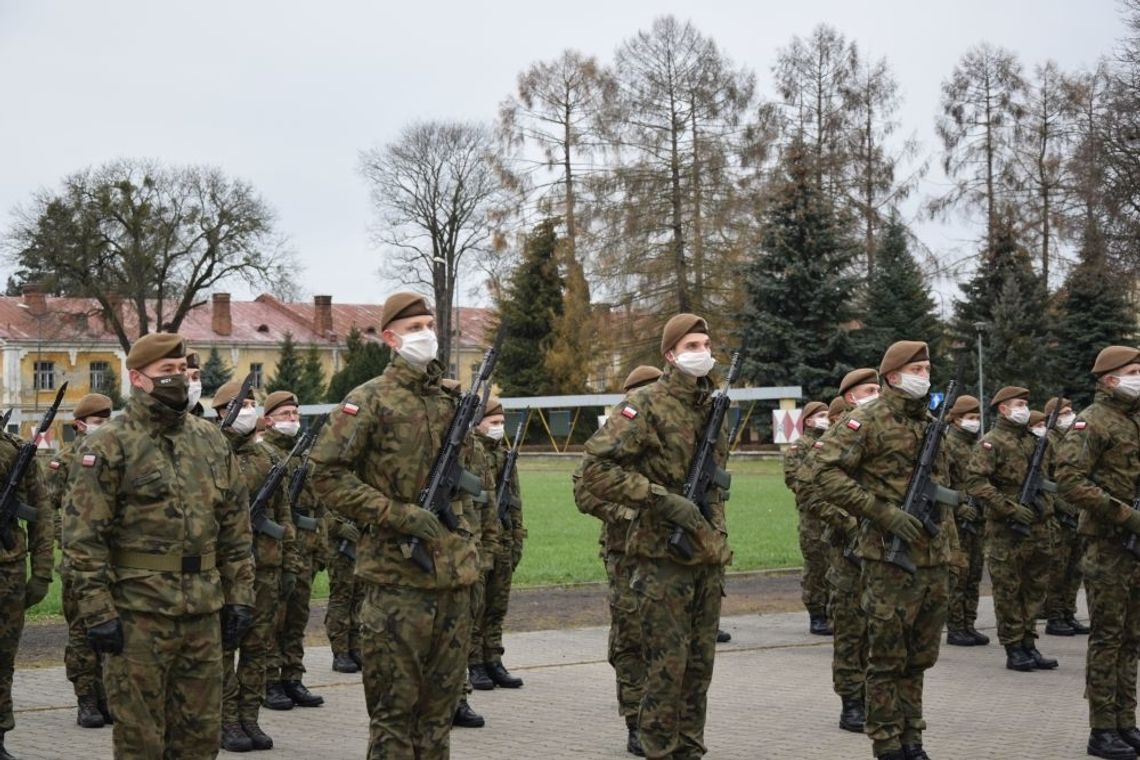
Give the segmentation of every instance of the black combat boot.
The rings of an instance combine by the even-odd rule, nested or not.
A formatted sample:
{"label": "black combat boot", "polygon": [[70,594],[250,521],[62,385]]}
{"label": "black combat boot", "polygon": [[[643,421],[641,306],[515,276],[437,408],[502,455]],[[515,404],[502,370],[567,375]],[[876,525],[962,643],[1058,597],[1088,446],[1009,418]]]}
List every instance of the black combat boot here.
{"label": "black combat boot", "polygon": [[903,755],[906,760],[931,760],[930,756],[925,752],[921,744],[916,744],[912,745],[903,745]]}
{"label": "black combat boot", "polygon": [[282,682],[278,681],[272,681],[267,684],[266,693],[263,703],[268,709],[283,711],[290,710],[294,707],[294,702],[285,692]]}
{"label": "black combat boot", "polygon": [[18,760],[6,750],[4,746],[4,732],[0,731],[0,760]]}
{"label": "black combat boot", "polygon": [[361,652],[359,649],[350,649],[349,655],[356,664],[362,671],[363,668],[363,660]]}
{"label": "black combat boot", "polygon": [[972,647],[978,644],[977,640],[965,630],[949,630],[947,636],[947,644],[953,646]]}
{"label": "black combat boot", "polygon": [[500,662],[495,662],[491,663],[487,663],[485,667],[488,674],[495,685],[505,688],[518,688],[522,687],[524,683],[522,679],[512,675]]}
{"label": "black combat boot", "polygon": [[645,752],[641,743],[638,730],[636,726],[628,726],[627,752],[638,757],[645,757]]}
{"label": "black combat boot", "polygon": [[238,723],[229,723],[222,726],[222,748],[230,752],[250,752],[253,748],[253,742]]}
{"label": "black combat boot", "polygon": [[481,664],[469,665],[469,679],[472,688],[476,690],[493,690],[495,687],[495,683],[490,676],[485,665]]}
{"label": "black combat boot", "polygon": [[102,728],[106,723],[102,714],[99,710],[97,698],[93,695],[83,695],[78,698],[77,723],[80,726],[86,728]]}
{"label": "black combat boot", "polygon": [[353,658],[347,653],[334,653],[333,665],[332,666],[334,671],[342,673],[354,673],[358,672],[362,669]]}
{"label": "black combat boot", "polygon": [[731,634],[724,630],[718,629],[716,637],[716,643],[726,643],[730,642],[732,638]]}
{"label": "black combat boot", "polygon": [[1118,732],[1110,729],[1106,730],[1092,730],[1087,745],[1087,754],[1109,760],[1137,760],[1137,751],[1122,739]]}
{"label": "black combat boot", "polygon": [[1076,632],[1066,619],[1052,618],[1047,623],[1045,627],[1045,632],[1047,635],[1060,636],[1074,636]]}
{"label": "black combat boot", "polygon": [[1035,639],[1029,638],[1023,644],[1023,648],[1027,655],[1033,660],[1034,664],[1037,669],[1048,670],[1056,669],[1059,663],[1056,659],[1044,657],[1038,650],[1035,645]]}
{"label": "black combat boot", "polygon": [[865,710],[863,700],[851,697],[843,697],[841,712],[839,720],[839,727],[844,730],[857,733],[863,733],[865,721]]}
{"label": "black combat boot", "polygon": [[485,724],[485,719],[471,708],[466,699],[462,699],[459,703],[453,718],[453,726],[468,728],[482,728]]}
{"label": "black combat boot", "polygon": [[282,682],[282,687],[286,695],[291,699],[293,703],[301,707],[318,707],[324,704],[323,697],[312,693],[300,680],[288,680]]}
{"label": "black combat boot", "polygon": [[819,613],[814,613],[809,615],[809,632],[814,635],[827,636],[831,636],[833,632],[828,623],[826,615]]}
{"label": "black combat boot", "polygon": [[1118,729],[1118,733],[1121,739],[1135,750],[1140,753],[1140,731],[1135,727],[1124,729]]}
{"label": "black combat boot", "polygon": [[977,645],[982,646],[988,645],[990,641],[989,637],[977,631],[972,624],[968,624],[965,631],[974,639]]}
{"label": "black combat boot", "polygon": [[1006,646],[1007,655],[1006,668],[1012,670],[1023,672],[1033,671],[1037,668],[1034,660],[1020,645],[1012,644]]}
{"label": "black combat boot", "polygon": [[252,721],[243,721],[240,726],[252,743],[252,749],[257,750],[265,750],[272,749],[273,745],[273,740],[261,729],[256,720]]}
{"label": "black combat boot", "polygon": [[1079,621],[1074,616],[1070,616],[1066,621],[1073,630],[1076,635],[1088,635],[1090,632],[1090,628]]}
{"label": "black combat boot", "polygon": [[906,760],[906,757],[902,749],[895,750],[876,755],[877,760]]}

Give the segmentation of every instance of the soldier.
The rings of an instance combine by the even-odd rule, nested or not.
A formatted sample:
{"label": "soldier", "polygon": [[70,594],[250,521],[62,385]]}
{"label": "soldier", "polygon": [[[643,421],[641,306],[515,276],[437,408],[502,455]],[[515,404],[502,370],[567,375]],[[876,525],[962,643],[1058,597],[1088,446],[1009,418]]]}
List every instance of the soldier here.
{"label": "soldier", "polygon": [[[65,649],[65,664],[67,677],[73,684],[77,700],[77,724],[86,728],[99,728],[114,722],[107,708],[101,673],[101,657],[94,652],[87,641],[85,627],[79,612],[69,565],[64,556],[60,566],[62,608],[68,627],[68,639]],[[88,432],[93,431],[110,419],[113,402],[106,396],[93,393],[82,397],[73,411],[73,426],[76,436],[72,442],[63,445],[49,464],[50,477],[49,490],[51,494],[56,537],[62,547],[62,509],[69,473],[74,463],[74,454]]]}
{"label": "soldier", "polygon": [[355,578],[355,550],[361,535],[359,529],[355,523],[341,515],[328,512],[325,519],[328,536],[328,563],[329,593],[324,624],[333,654],[332,669],[337,672],[346,673],[360,672],[362,664],[359,641],[360,625],[360,611],[364,593],[364,585]]}
{"label": "soldier", "polygon": [[[593,497],[606,503],[625,505],[634,510],[625,551],[634,564],[631,585],[635,593],[646,661],[645,684],[638,719],[639,737],[648,758],[698,758],[706,752],[703,738],[708,689],[711,682],[725,567],[731,557],[724,518],[723,494],[715,487],[708,493],[709,521],[694,503],[679,494],[711,408],[712,382],[707,376],[714,365],[707,322],[694,314],[678,314],[666,323],[660,347],[668,366],[658,381],[635,391],[611,413],[605,425],[588,440],[580,484]],[[686,559],[669,547],[669,539],[677,527],[692,541],[692,557]],[[723,429],[715,451],[717,460],[724,463],[728,452],[727,432]]]}
{"label": "soldier", "polygon": [[[517,688],[523,686],[523,680],[511,674],[502,663],[503,648],[502,631],[508,607],[513,574],[521,559],[525,530],[516,468],[506,492],[511,502],[508,506],[509,529],[495,517],[497,546],[492,558],[492,566],[484,575],[483,615],[476,619],[473,630],[473,646],[469,662],[471,684],[476,688],[483,689],[496,687]],[[505,414],[501,403],[497,397],[491,396],[488,400],[486,412],[476,428],[477,438],[485,452],[491,478],[497,488],[509,448],[504,440],[505,428]]]}
{"label": "soldier", "polygon": [[[615,672],[619,714],[624,718],[627,729],[627,752],[641,758],[645,753],[638,736],[637,719],[644,687],[645,659],[641,638],[640,622],[637,617],[637,596],[630,587],[635,560],[626,554],[626,540],[635,509],[597,499],[581,486],[582,462],[573,475],[575,503],[580,512],[597,517],[602,523],[599,541],[608,579],[611,622],[608,640],[608,660]],[[627,397],[635,390],[656,381],[662,374],[661,369],[642,364],[630,372],[622,385]]]}
{"label": "soldier", "polygon": [[[857,555],[862,559],[861,604],[867,619],[866,717],[865,732],[872,739],[874,756],[891,760],[929,760],[921,745],[925,723],[922,714],[924,672],[936,663],[947,609],[948,565],[958,547],[950,507],[942,507],[937,535],[929,538],[918,519],[900,509],[929,419],[927,408],[931,365],[926,343],[900,340],[887,348],[878,370],[887,383],[876,401],[851,410],[845,422],[820,441],[823,445],[814,455],[820,497],[841,507],[862,522]],[[917,572],[912,574],[885,559],[886,549],[895,535],[907,545]]]}
{"label": "soldier", "polygon": [[184,343],[178,334],[154,333],[137,340],[126,357],[132,393],[124,413],[88,435],[75,454],[63,515],[63,545],[91,648],[105,656],[103,674],[109,707],[115,718],[113,737],[115,759],[176,758],[194,760],[216,757],[219,742],[223,642],[238,641],[251,620],[253,573],[246,487],[238,464],[223,436],[212,425],[189,415]]}
{"label": "soldier", "polygon": [[[312,453],[314,486],[323,500],[364,528],[357,546],[356,575],[366,588],[360,616],[365,696],[370,719],[369,758],[448,758],[450,731],[466,669],[470,622],[470,588],[478,578],[478,546],[474,539],[476,516],[468,498],[455,497],[451,503],[460,530],[448,532],[434,514],[416,503],[456,409],[455,398],[440,387],[444,367],[438,360],[434,317],[424,297],[413,293],[397,293],[386,300],[381,318],[382,339],[396,354],[381,375],[354,389],[332,413]],[[410,539],[423,541],[434,562],[430,573],[410,559]]]}
{"label": "soldier", "polygon": [[1042,656],[1036,646],[1036,618],[1042,609],[1048,577],[1052,534],[1052,504],[1043,499],[1037,510],[1021,505],[1018,500],[1035,445],[1035,438],[1029,431],[1028,389],[1014,386],[1000,388],[990,403],[998,413],[993,427],[974,448],[967,468],[966,491],[980,504],[986,519],[985,553],[991,576],[999,640],[1007,651],[1006,668],[1020,672],[1054,669],[1059,665],[1056,660]]}
{"label": "soldier", "polygon": [[188,352],[186,358],[187,362],[188,398],[189,412],[198,417],[204,417],[204,409],[200,401],[202,393],[201,370],[199,356],[197,352]]}
{"label": "soldier", "polygon": [[[1089,633],[1089,628],[1076,619],[1076,601],[1081,582],[1080,564],[1082,540],[1077,528],[1078,510],[1059,495],[1054,495],[1053,502],[1057,520],[1057,546],[1053,561],[1053,574],[1050,581],[1045,604],[1046,624],[1045,633],[1050,635],[1069,636]],[[1062,404],[1055,428],[1049,432],[1051,456],[1051,467],[1046,476],[1055,481],[1056,454],[1066,431],[1070,429],[1075,419],[1071,400],[1053,397],[1046,404],[1043,411],[1046,416],[1052,413],[1058,403]]]}
{"label": "soldier", "polygon": [[1085,694],[1088,701],[1091,731],[1087,749],[1089,756],[1125,760],[1135,757],[1140,747],[1140,732],[1136,727],[1136,694],[1137,662],[1140,644],[1140,563],[1133,552],[1140,529],[1140,512],[1131,507],[1140,477],[1140,349],[1111,345],[1099,353],[1091,370],[1097,381],[1093,404],[1081,411],[1061,442],[1056,469],[1060,496],[1080,510],[1078,531],[1087,543],[1082,564],[1092,629],[1088,641]]}
{"label": "soldier", "polygon": [[[296,458],[288,463],[288,474],[281,485],[296,533],[296,550],[300,566],[293,592],[281,599],[268,667],[265,707],[286,711],[294,706],[317,707],[324,703],[323,697],[312,693],[301,683],[305,669],[303,662],[305,629],[308,623],[313,582],[326,550],[327,540],[322,531],[324,513],[307,478],[298,495],[296,504],[288,504],[294,476],[301,464]],[[267,429],[261,445],[267,446],[274,460],[284,459],[295,445],[300,428],[299,404],[296,396],[289,391],[280,390],[267,395],[262,409]]]}
{"label": "soldier", "polygon": [[805,405],[801,416],[802,432],[799,440],[788,447],[784,457],[784,475],[785,483],[795,496],[798,515],[798,534],[803,564],[801,579],[801,598],[809,614],[809,632],[816,635],[833,635],[827,617],[827,587],[826,583],[827,561],[826,548],[822,539],[823,526],[818,516],[805,508],[805,499],[799,493],[801,482],[797,476],[805,456],[828,426],[828,405],[818,401],[812,401]]}
{"label": "soldier", "polygon": [[[990,638],[975,629],[979,599],[979,589],[984,567],[984,525],[976,501],[967,495],[960,503],[956,511],[959,542],[966,564],[960,573],[951,573],[950,599],[947,620],[947,644],[957,646],[971,646],[988,645]],[[975,396],[964,394],[959,396],[948,414],[949,426],[946,433],[945,444],[949,474],[948,487],[965,492],[968,462],[979,440],[981,403]]]}
{"label": "soldier", "polygon": [[[253,536],[254,578],[254,604],[252,625],[240,644],[240,655],[235,647],[227,647],[224,653],[224,691],[222,703],[222,747],[229,751],[240,752],[273,748],[273,740],[259,726],[259,711],[266,689],[267,670],[275,642],[275,623],[280,599],[290,597],[301,570],[292,521],[282,489],[271,496],[266,512],[269,519],[283,529],[283,538],[276,538],[265,531],[254,528]],[[212,405],[220,421],[232,403],[242,405],[231,428],[221,429],[236,455],[250,498],[254,497],[267,478],[274,464],[269,449],[256,441],[254,436],[258,415],[252,392],[244,399],[237,399],[243,382],[234,379],[221,386],[215,394]]]}

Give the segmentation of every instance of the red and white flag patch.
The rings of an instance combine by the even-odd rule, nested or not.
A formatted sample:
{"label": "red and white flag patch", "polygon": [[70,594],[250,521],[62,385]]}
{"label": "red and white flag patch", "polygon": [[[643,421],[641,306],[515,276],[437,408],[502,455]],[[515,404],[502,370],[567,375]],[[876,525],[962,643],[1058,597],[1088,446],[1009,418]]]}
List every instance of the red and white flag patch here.
{"label": "red and white flag patch", "polygon": [[82,458],[81,462],[82,466],[87,467],[93,467],[96,462],[96,455],[92,454],[85,454]]}
{"label": "red and white flag patch", "polygon": [[49,464],[50,469],[55,470],[59,470],[61,466],[60,462],[55,460],[51,460]]}
{"label": "red and white flag patch", "polygon": [[622,409],[621,414],[628,419],[634,419],[638,415],[638,411],[630,406],[627,406]]}
{"label": "red and white flag patch", "polygon": [[983,449],[990,450],[994,447],[993,446],[990,442],[986,441],[982,441],[981,445],[982,445]]}
{"label": "red and white flag patch", "polygon": [[1073,429],[1078,430],[1084,430],[1087,426],[1087,422],[1084,420],[1076,420],[1073,425]]}
{"label": "red and white flag patch", "polygon": [[813,445],[813,448],[818,449],[823,449],[825,444],[821,441],[817,440]]}
{"label": "red and white flag patch", "polygon": [[858,420],[852,419],[847,422],[847,427],[852,430],[856,431],[861,428],[861,424]]}
{"label": "red and white flag patch", "polygon": [[356,416],[359,411],[359,406],[351,403],[343,403],[343,411],[347,414],[351,416]]}

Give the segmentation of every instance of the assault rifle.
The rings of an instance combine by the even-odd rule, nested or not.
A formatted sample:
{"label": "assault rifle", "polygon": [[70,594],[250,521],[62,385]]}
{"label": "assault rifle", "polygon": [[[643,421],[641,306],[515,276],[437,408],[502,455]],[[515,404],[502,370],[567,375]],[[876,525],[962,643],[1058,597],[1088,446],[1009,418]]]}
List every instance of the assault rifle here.
{"label": "assault rifle", "polygon": [[10,408],[0,419],[0,431],[6,430],[7,427],[13,413],[14,408]]}
{"label": "assault rifle", "polygon": [[496,502],[498,506],[498,518],[504,529],[509,530],[513,527],[510,515],[510,509],[521,506],[518,501],[511,492],[510,485],[516,467],[520,444],[527,413],[524,409],[524,414],[520,420],[513,439],[513,444],[509,450],[497,483],[496,494]]}
{"label": "assault rifle", "polygon": [[283,539],[285,534],[285,528],[270,518],[268,508],[270,501],[284,479],[289,461],[300,452],[307,442],[303,436],[294,446],[287,456],[275,463],[250,504],[250,523],[253,530],[277,540]]}
{"label": "assault rifle", "polygon": [[68,383],[64,382],[59,389],[53,403],[45,412],[40,423],[34,431],[30,441],[23,443],[9,472],[7,481],[0,499],[0,543],[8,552],[16,547],[15,529],[19,518],[32,523],[37,517],[35,507],[19,502],[18,491],[29,467],[34,466],[35,457],[39,441],[49,428],[62,402]]}
{"label": "assault rifle", "polygon": [[967,503],[974,508],[979,513],[979,517],[977,521],[963,520],[960,521],[960,525],[963,531],[972,535],[979,535],[979,524],[982,519],[980,516],[982,512],[982,505],[972,496],[966,496]]}
{"label": "assault rifle", "polygon": [[317,518],[301,513],[298,508],[300,497],[309,473],[309,457],[313,446],[328,416],[323,414],[302,436],[300,443],[303,454],[301,463],[294,471],[290,481],[289,492],[289,500],[292,518],[297,528],[312,532],[319,530]]}
{"label": "assault rifle", "polygon": [[[1044,477],[1044,460],[1049,443],[1048,436],[1055,426],[1061,409],[1060,399],[1064,396],[1063,391],[1058,397],[1058,402],[1047,417],[1045,434],[1037,439],[1025,478],[1020,489],[1018,501],[1020,505],[1032,509],[1039,519],[1042,515],[1041,500],[1043,493],[1056,493],[1056,484]],[[1030,536],[1030,527],[1010,519],[1008,524],[1012,532],[1022,538]]]}
{"label": "assault rifle", "polygon": [[254,377],[252,373],[246,375],[238,394],[230,403],[220,425],[221,429],[228,429],[233,425],[237,417],[244,405],[245,401],[249,396],[253,387]]}

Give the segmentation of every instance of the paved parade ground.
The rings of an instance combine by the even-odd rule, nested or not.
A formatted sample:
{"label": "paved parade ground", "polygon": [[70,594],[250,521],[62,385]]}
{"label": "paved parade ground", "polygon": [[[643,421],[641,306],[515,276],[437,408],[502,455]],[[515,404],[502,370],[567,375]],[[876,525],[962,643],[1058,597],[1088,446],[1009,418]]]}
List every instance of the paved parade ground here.
{"label": "paved parade ground", "polygon": [[[722,625],[733,634],[733,642],[719,646],[706,735],[710,758],[753,760],[760,758],[870,758],[870,743],[865,737],[840,731],[836,726],[839,704],[830,687],[830,640],[808,635],[804,612],[726,617]],[[1085,756],[1087,713],[1082,694],[1086,637],[1042,637],[1039,647],[1044,654],[1060,658],[1060,668],[1052,672],[1015,673],[1004,669],[1004,652],[997,644],[971,649],[943,646],[939,663],[927,676],[927,748],[935,760],[1078,758]],[[475,693],[471,705],[488,719],[486,728],[454,730],[451,755],[458,760],[525,760],[544,758],[626,758],[624,724],[616,714],[611,669],[605,661],[606,629],[598,627],[508,634],[506,664],[527,682],[523,689]],[[251,757],[334,760],[365,757],[367,722],[359,676],[332,672],[330,650],[315,647],[308,650],[306,683],[327,700],[322,708],[263,713],[262,727],[277,741],[276,749]],[[76,727],[73,694],[61,667],[18,669],[15,680],[16,729],[7,736],[7,749],[22,760],[55,760],[59,758],[110,758],[110,728],[94,730]],[[991,598],[983,597],[978,627],[994,637]]]}

